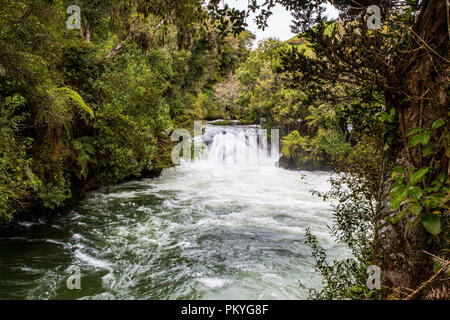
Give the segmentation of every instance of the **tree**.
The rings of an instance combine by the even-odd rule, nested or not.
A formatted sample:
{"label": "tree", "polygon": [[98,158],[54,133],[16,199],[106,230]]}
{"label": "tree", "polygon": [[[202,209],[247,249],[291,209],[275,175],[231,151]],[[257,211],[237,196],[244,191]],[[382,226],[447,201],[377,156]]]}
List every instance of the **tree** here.
{"label": "tree", "polygon": [[[292,12],[293,20],[293,30],[308,40],[315,54],[315,58],[309,58],[294,48],[284,58],[285,70],[293,71],[292,81],[308,93],[312,100],[327,100],[331,103],[345,103],[349,111],[368,103],[367,115],[374,119],[381,115],[379,108],[371,108],[370,105],[380,101],[384,107],[384,114],[394,118],[385,117],[385,130],[381,138],[385,145],[379,187],[378,203],[383,214],[377,221],[377,232],[374,242],[374,260],[383,270],[388,286],[414,288],[430,273],[430,263],[423,250],[433,251],[448,245],[448,229],[440,232],[441,225],[448,227],[448,179],[440,181],[436,178],[450,175],[448,141],[448,87],[449,55],[448,2],[441,0],[401,1],[329,0],[307,1],[269,0],[259,6],[255,0],[250,2],[249,11],[258,12],[257,21],[261,27],[266,26],[266,21],[274,4],[280,4]],[[366,11],[368,6],[375,4],[381,8],[383,28],[379,30],[368,30]],[[399,196],[392,190],[394,167],[402,167],[405,188]],[[340,11],[340,21],[334,24],[326,19],[323,6],[327,3],[333,5]],[[348,94],[340,97],[329,90],[327,84],[343,86]],[[421,174],[420,181],[411,186],[411,180]],[[422,201],[428,201],[416,209],[413,204]],[[348,103],[351,96],[357,99],[358,103]],[[430,191],[429,186],[437,187]]]}
{"label": "tree", "polygon": [[168,135],[174,126],[191,126],[192,122],[203,118],[212,108],[214,98],[212,92],[213,85],[234,70],[241,59],[245,59],[251,35],[247,32],[235,38],[228,32],[230,28],[219,29],[219,24],[201,0],[137,0],[75,1],[81,9],[81,31],[66,28],[68,2],[60,0],[51,1],[41,0],[20,1],[4,0],[0,9],[0,120],[2,126],[0,133],[0,223],[12,221],[15,216],[35,206],[38,212],[53,213],[80,197],[87,190],[133,177],[157,174],[164,168],[172,165],[170,154],[171,142]]}

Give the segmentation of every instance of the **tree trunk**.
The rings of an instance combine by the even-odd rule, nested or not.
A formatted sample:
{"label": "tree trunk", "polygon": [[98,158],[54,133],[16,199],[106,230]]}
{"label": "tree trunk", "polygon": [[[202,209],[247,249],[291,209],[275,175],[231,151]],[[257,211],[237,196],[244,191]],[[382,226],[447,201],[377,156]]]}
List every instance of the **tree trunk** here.
{"label": "tree trunk", "polygon": [[[387,110],[394,108],[399,122],[399,133],[402,138],[400,143],[392,152],[395,165],[418,168],[431,165],[423,162],[421,147],[408,148],[406,135],[412,128],[421,127],[429,130],[434,121],[441,118],[447,118],[449,100],[444,84],[448,83],[449,70],[447,8],[445,1],[441,0],[422,1],[423,6],[415,26],[410,30],[408,47],[412,49],[405,53],[394,63],[395,69],[389,82],[391,90],[385,94]],[[424,280],[430,276],[431,265],[422,250],[429,250],[429,236],[421,224],[411,228],[405,239],[404,232],[408,216],[394,226],[384,219],[380,221],[380,226],[375,247],[376,263],[381,267],[383,274],[388,281],[387,285],[392,287],[415,288]],[[390,210],[388,193],[391,185],[387,183],[384,188],[385,209],[388,215],[395,216]],[[442,172],[448,172],[448,161],[443,160]]]}

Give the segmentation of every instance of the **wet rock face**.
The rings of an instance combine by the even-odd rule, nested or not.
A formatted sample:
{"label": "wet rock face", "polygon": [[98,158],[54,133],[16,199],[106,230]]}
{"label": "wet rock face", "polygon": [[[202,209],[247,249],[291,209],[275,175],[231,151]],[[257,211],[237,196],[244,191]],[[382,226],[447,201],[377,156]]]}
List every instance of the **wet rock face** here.
{"label": "wet rock face", "polygon": [[308,171],[325,170],[327,171],[332,169],[330,165],[329,165],[325,162],[318,162],[313,160],[309,161],[307,161],[299,166],[294,159],[290,159],[284,156],[282,156],[279,161],[279,167],[289,170],[304,170]]}
{"label": "wet rock face", "polygon": [[279,161],[279,165],[281,168],[288,169],[295,169],[295,165],[292,160],[287,158],[284,156],[282,156]]}

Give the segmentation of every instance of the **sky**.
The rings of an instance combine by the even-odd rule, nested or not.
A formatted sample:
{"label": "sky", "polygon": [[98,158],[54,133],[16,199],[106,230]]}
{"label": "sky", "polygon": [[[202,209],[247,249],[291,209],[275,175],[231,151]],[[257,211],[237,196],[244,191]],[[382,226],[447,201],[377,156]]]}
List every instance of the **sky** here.
{"label": "sky", "polygon": [[[280,40],[284,41],[288,40],[294,36],[291,32],[290,26],[292,18],[289,11],[287,11],[281,6],[277,5],[276,7],[272,9],[273,15],[269,18],[268,23],[269,27],[263,31],[258,29],[254,21],[254,16],[250,17],[247,22],[249,30],[256,35],[256,41],[255,43],[265,38],[277,38]],[[224,2],[230,6],[240,10],[247,10],[248,0],[224,0]],[[326,14],[327,14],[329,18],[337,18],[338,14],[337,10],[333,6],[329,6]]]}

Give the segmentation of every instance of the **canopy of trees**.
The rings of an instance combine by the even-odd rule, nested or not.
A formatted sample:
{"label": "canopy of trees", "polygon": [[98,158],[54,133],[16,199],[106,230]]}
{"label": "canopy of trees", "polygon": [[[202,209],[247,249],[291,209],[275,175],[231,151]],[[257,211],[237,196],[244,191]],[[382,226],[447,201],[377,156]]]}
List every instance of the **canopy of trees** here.
{"label": "canopy of trees", "polygon": [[[332,162],[337,174],[334,193],[323,195],[337,197],[335,236],[351,248],[356,258],[338,262],[332,267],[326,263],[324,255],[311,235],[311,242],[315,250],[318,266],[326,281],[325,291],[317,292],[318,296],[348,298],[373,296],[364,283],[366,267],[371,264],[380,265],[384,278],[384,291],[380,296],[398,298],[432,297],[435,289],[448,295],[448,279],[444,280],[449,251],[449,133],[448,129],[449,109],[449,3],[442,0],[406,1],[361,1],[357,0],[303,1],[272,0],[263,2],[250,1],[248,12],[257,12],[257,24],[264,28],[274,5],[279,4],[292,12],[294,32],[301,34],[302,42],[289,41],[292,46],[271,41],[262,44],[237,71],[234,81],[239,81],[241,89],[234,100],[237,113],[254,120],[259,117],[267,118],[267,123],[279,125],[284,131],[283,153],[298,166],[309,166],[310,160]],[[371,5],[378,5],[381,12],[382,27],[376,30],[369,29],[367,9]],[[340,12],[339,21],[330,21],[323,15],[325,3],[334,5]],[[433,274],[433,267],[441,279],[420,285]]]}
{"label": "canopy of trees", "polygon": [[233,71],[248,54],[248,45],[253,36],[247,31],[235,37],[221,30],[222,26],[199,1],[76,1],[81,10],[81,29],[67,29],[69,1],[32,0],[28,1],[3,1],[0,10],[0,142],[0,220],[4,223],[12,220],[15,214],[36,208],[42,212],[64,207],[90,189],[120,181],[126,178],[155,174],[165,167],[171,165],[170,156],[171,142],[167,134],[173,129],[181,126],[192,127],[192,120],[224,117],[223,112],[215,107],[214,85]]}

